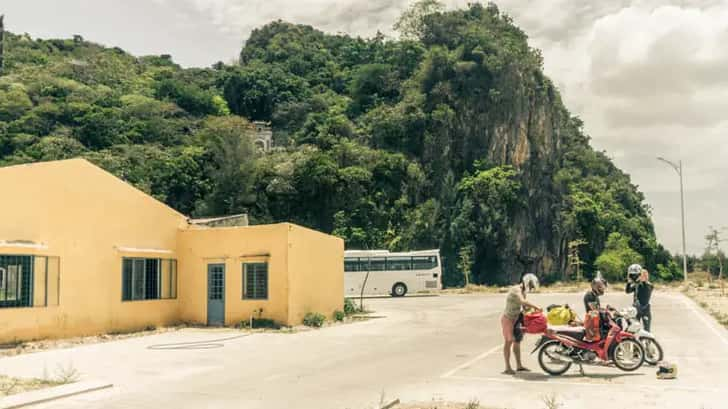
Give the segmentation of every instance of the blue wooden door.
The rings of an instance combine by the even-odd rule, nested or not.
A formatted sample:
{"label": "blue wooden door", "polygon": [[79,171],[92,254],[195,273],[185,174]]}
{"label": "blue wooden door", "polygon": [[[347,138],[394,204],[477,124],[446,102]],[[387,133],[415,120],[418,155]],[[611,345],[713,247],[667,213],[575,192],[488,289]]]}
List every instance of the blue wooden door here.
{"label": "blue wooden door", "polygon": [[208,264],[208,296],[207,319],[208,325],[213,326],[220,326],[224,325],[225,306],[225,264]]}

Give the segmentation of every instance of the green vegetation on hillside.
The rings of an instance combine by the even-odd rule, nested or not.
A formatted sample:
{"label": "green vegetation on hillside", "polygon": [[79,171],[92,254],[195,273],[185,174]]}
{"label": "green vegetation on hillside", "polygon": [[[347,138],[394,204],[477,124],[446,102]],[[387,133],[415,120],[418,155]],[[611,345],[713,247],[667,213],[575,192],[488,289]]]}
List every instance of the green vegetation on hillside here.
{"label": "green vegetation on hillside", "polygon": [[[203,215],[248,212],[254,223],[290,221],[344,237],[349,248],[442,249],[447,286],[465,282],[459,266],[469,269],[472,283],[510,282],[529,270],[556,280],[566,268],[566,245],[578,237],[588,241],[581,254],[589,273],[614,232],[622,235],[618,243],[641,255],[649,269],[661,268],[663,279],[676,273],[669,254],[657,243],[644,197],[602,152],[594,152],[578,118],[569,115],[551,81],[543,75],[541,54],[527,45],[527,36],[493,5],[474,4],[465,9],[443,12],[433,0],[416,3],[398,24],[404,39],[392,40],[380,35],[368,39],[326,34],[311,27],[276,21],[253,31],[240,53],[240,65],[182,69],[168,56],[135,57],[117,48],[106,48],[83,39],[45,40],[7,33],[5,48],[5,70],[0,80],[0,166],[83,156],[186,214]],[[253,148],[249,121],[272,121],[277,148],[266,154]]]}

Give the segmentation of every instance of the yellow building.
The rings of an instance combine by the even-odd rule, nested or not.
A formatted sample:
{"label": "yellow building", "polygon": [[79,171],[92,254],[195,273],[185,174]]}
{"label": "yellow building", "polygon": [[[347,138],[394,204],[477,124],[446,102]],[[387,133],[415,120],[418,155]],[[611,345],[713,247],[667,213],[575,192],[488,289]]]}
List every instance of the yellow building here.
{"label": "yellow building", "polygon": [[343,308],[343,240],[289,223],[253,226],[225,226],[225,220],[192,220],[85,160],[74,159],[0,168],[0,342],[125,331],[184,322],[212,325],[233,325],[252,316],[272,319],[286,325],[299,324],[307,312],[318,312],[329,316]]}

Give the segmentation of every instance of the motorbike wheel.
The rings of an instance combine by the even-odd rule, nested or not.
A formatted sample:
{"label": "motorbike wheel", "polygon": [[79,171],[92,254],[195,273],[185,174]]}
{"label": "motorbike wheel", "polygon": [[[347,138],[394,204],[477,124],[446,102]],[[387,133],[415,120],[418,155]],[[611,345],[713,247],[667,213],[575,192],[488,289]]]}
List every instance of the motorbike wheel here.
{"label": "motorbike wheel", "polygon": [[647,364],[652,366],[656,365],[663,360],[663,351],[661,346],[654,338],[648,337],[642,337],[639,339],[642,344],[645,352],[645,357],[644,359]]}
{"label": "motorbike wheel", "polygon": [[635,339],[631,338],[628,338],[623,340],[614,346],[612,354],[612,359],[616,367],[627,372],[635,371],[641,367],[645,361],[645,352],[641,343]]}
{"label": "motorbike wheel", "polygon": [[556,376],[561,375],[567,371],[571,367],[572,363],[564,360],[558,355],[564,350],[564,346],[559,341],[551,340],[543,344],[539,351],[538,360],[540,367],[548,374]]}

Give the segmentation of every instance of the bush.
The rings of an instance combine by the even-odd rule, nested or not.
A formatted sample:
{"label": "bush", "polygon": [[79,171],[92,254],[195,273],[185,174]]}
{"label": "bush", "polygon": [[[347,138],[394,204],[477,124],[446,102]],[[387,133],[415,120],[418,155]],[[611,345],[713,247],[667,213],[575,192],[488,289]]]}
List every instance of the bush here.
{"label": "bush", "polygon": [[605,248],[601,255],[596,259],[595,266],[603,273],[605,278],[610,282],[618,282],[623,280],[628,266],[633,263],[644,264],[643,257],[631,248],[627,237],[615,232],[609,235]]}
{"label": "bush", "polygon": [[345,298],[344,303],[344,312],[347,316],[362,312],[361,310],[352,299],[348,298]]}
{"label": "bush", "polygon": [[[253,329],[265,328],[266,329],[280,329],[281,325],[275,321],[271,319],[265,318],[253,318],[252,322],[253,324]],[[250,328],[250,320],[242,320],[237,327],[240,328]]]}
{"label": "bush", "polygon": [[343,311],[338,310],[333,313],[334,320],[339,322],[343,321],[346,315],[345,314]]}
{"label": "bush", "polygon": [[303,324],[310,327],[319,328],[323,325],[326,320],[326,318],[323,314],[315,312],[310,312],[305,315],[303,320]]}

